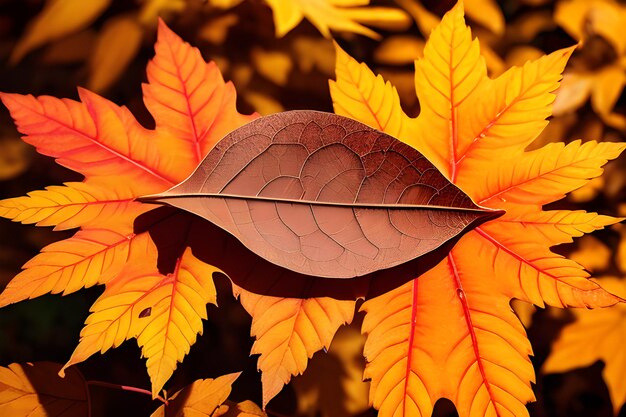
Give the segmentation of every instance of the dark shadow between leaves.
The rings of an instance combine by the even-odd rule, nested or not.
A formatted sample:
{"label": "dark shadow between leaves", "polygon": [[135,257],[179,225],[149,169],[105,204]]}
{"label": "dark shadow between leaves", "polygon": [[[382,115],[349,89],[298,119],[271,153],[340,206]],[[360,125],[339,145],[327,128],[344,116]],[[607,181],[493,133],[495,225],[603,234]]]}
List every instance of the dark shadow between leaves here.
{"label": "dark shadow between leaves", "polygon": [[78,369],[73,367],[68,370],[64,378],[59,377],[58,373],[62,365],[50,362],[37,362],[33,363],[18,364],[30,384],[38,397],[37,408],[34,401],[30,404],[33,408],[31,412],[38,415],[76,417],[83,417],[88,415],[88,387],[82,375]]}
{"label": "dark shadow between leaves", "polygon": [[[293,298],[332,297],[336,299],[351,300],[359,298],[372,298],[387,292],[421,275],[433,267],[443,259],[462,235],[462,233],[428,254],[392,268],[377,271],[360,277],[347,279],[337,279],[321,278],[302,274],[281,267],[269,262],[252,252],[230,234],[209,222],[189,213],[169,207],[160,207],[138,217],[134,225],[135,233],[149,232],[158,249],[158,268],[163,274],[171,273],[174,269],[177,259],[183,252],[186,247],[190,247],[194,255],[201,260],[222,270],[236,285],[256,294]],[[466,232],[501,214],[495,212],[493,217],[483,217],[467,227]]]}

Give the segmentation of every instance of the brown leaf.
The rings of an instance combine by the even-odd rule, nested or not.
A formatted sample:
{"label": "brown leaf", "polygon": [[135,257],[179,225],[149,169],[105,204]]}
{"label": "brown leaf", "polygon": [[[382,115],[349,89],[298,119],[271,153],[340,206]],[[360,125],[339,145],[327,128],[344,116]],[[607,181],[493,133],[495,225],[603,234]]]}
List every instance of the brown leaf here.
{"label": "brown leaf", "polygon": [[161,207],[138,217],[135,222],[135,233],[142,233],[148,231],[158,250],[158,266],[161,273],[166,274],[173,272],[178,258],[184,248],[189,247],[198,259],[223,271],[236,285],[254,293],[279,297],[294,298],[332,297],[339,300],[354,300],[360,297],[371,298],[383,294],[424,273],[439,263],[448,253],[461,236],[456,236],[428,255],[394,267],[371,273],[361,277],[350,279],[321,279],[289,270],[270,262],[246,248],[239,240],[215,225],[189,213],[169,207]]}
{"label": "brown leaf", "polygon": [[352,278],[396,266],[426,254],[475,225],[502,213],[477,207],[467,195],[451,183],[417,151],[390,136],[347,118],[331,114],[311,111],[293,111],[258,119],[232,132],[217,144],[188,179],[164,193],[141,198],[145,202],[165,203],[201,216],[230,233],[256,254],[275,264],[302,274],[328,278]]}

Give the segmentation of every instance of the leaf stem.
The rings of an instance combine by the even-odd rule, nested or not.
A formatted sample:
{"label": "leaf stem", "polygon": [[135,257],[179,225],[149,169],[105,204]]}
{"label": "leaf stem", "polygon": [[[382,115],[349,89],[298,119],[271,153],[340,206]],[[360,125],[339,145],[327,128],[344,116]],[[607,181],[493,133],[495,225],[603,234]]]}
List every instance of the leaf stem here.
{"label": "leaf stem", "polygon": [[[117,389],[125,391],[134,392],[152,396],[152,393],[148,390],[140,388],[112,383],[101,381],[94,380],[90,380],[86,382],[88,386],[96,386],[113,389]],[[168,401],[159,395],[154,399],[157,399],[166,405],[168,405]]]}

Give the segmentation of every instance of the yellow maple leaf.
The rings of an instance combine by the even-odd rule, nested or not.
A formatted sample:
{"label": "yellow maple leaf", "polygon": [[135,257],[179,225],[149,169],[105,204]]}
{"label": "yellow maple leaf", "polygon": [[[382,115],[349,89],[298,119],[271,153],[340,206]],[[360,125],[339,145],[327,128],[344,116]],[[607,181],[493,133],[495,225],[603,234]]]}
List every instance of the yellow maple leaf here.
{"label": "yellow maple leaf", "polygon": [[[206,303],[216,304],[216,293],[212,275],[217,269],[196,259],[188,247],[173,272],[167,276],[160,274],[156,266],[146,262],[127,264],[107,287],[104,293],[94,304],[82,330],[80,342],[61,372],[71,365],[81,362],[97,352],[103,353],[134,337],[142,350],[142,356],[147,357],[147,366],[155,397],[196,340],[196,334],[202,334],[202,320],[206,318]],[[151,250],[156,252],[156,248],[152,245]]]}
{"label": "yellow maple leaf", "polygon": [[[585,50],[597,48],[597,43],[593,37],[598,36],[606,40],[615,51],[616,59],[597,63],[580,60],[566,72],[554,106],[554,115],[560,115],[578,109],[590,98],[592,107],[605,123],[615,128],[622,129],[626,128],[626,117],[613,111],[626,82],[626,73],[623,57],[626,52],[626,40],[621,34],[623,26],[626,22],[626,7],[613,0],[565,0],[559,2],[554,12],[554,21],[573,37],[581,42]],[[598,64],[602,64],[600,68],[596,68]]]}
{"label": "yellow maple leaf", "polygon": [[302,374],[306,368],[309,360],[315,352],[329,347],[332,339],[340,326],[352,321],[356,302],[337,300],[328,297],[301,299],[275,297],[255,294],[233,285],[234,294],[239,297],[243,306],[253,318],[251,330],[251,335],[257,338],[250,353],[260,355],[257,368],[262,371],[263,397],[263,407],[280,392],[283,386],[288,383],[293,375]]}
{"label": "yellow maple leaf", "polygon": [[602,173],[601,165],[618,156],[625,145],[593,142],[550,145],[533,152],[524,151],[546,126],[557,85],[572,48],[566,49],[513,68],[494,80],[487,77],[485,62],[464,21],[462,5],[457,5],[433,32],[424,49],[424,57],[416,62],[415,85],[422,110],[416,120],[403,113],[393,87],[338,49],[336,82],[331,81],[331,92],[336,112],[356,119],[395,136],[418,149],[450,179],[482,206],[506,210],[506,214],[467,233],[440,264],[415,280],[363,304],[366,313],[362,331],[368,335],[364,351],[368,363],[364,377],[371,379],[370,400],[381,416],[430,416],[435,402],[443,396],[454,402],[461,417],[529,415],[524,404],[535,399],[530,384],[535,376],[528,357],[532,351],[523,327],[509,306],[512,298],[543,305],[600,307],[612,305],[621,300],[590,280],[581,265],[551,252],[548,248],[620,220],[592,213],[542,210],[543,205],[556,200]]}

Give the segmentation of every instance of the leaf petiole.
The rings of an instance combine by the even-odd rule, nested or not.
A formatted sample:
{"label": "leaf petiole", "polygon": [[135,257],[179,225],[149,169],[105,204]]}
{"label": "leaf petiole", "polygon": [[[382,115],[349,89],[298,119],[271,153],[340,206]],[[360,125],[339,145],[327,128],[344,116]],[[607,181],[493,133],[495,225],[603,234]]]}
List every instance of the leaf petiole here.
{"label": "leaf petiole", "polygon": [[[95,380],[91,380],[86,382],[88,386],[97,386],[106,388],[122,390],[126,391],[139,393],[152,396],[151,391],[145,389],[129,386],[100,381]],[[156,396],[158,397],[154,398],[160,401],[166,405],[168,405],[168,401],[161,396]]]}

